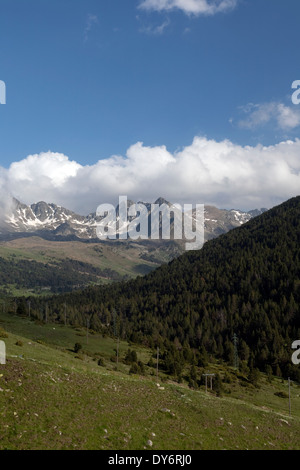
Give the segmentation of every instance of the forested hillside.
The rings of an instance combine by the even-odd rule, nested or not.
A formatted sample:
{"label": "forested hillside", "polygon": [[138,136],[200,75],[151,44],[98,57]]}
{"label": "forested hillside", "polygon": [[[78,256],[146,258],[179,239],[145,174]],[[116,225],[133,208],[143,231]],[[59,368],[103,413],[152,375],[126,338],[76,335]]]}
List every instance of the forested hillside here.
{"label": "forested hillside", "polygon": [[70,291],[84,287],[90,283],[97,283],[102,278],[112,280],[120,280],[123,278],[117,272],[111,269],[101,269],[89,264],[70,259],[63,260],[59,262],[54,262],[51,264],[39,263],[33,260],[7,260],[0,257],[0,284],[4,293],[11,285],[15,285],[19,289],[25,288],[39,290],[47,289],[55,293]]}
{"label": "forested hillside", "polygon": [[[238,358],[241,364],[265,370],[272,368],[273,373],[299,377],[299,369],[291,363],[291,343],[300,337],[300,315],[299,311],[300,297],[300,197],[296,197],[220,237],[206,243],[201,250],[189,252],[145,276],[129,282],[122,282],[108,287],[90,287],[81,292],[46,299],[53,319],[61,322],[65,303],[68,307],[68,322],[85,325],[88,316],[91,328],[110,332],[137,342],[144,342],[151,346],[162,345],[168,350],[174,365],[190,356],[201,363],[207,355],[233,363],[234,359],[233,335],[238,337]],[[32,299],[32,314],[40,315],[43,299]]]}

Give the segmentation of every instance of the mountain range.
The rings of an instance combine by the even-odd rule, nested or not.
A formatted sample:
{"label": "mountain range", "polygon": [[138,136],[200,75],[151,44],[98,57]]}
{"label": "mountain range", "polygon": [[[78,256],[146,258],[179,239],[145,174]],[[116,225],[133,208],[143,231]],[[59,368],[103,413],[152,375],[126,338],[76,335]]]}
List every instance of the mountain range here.
{"label": "mountain range", "polygon": [[[84,241],[97,241],[96,228],[102,218],[91,212],[88,216],[83,216],[56,204],[43,202],[43,201],[29,205],[25,205],[14,198],[12,209],[1,222],[0,227],[0,240],[4,241],[22,237],[37,236],[48,240],[71,241],[69,240]],[[205,228],[205,239],[206,241],[227,232],[232,229],[240,226],[254,217],[261,214],[267,210],[266,208],[252,210],[248,212],[234,209],[230,210],[220,209],[210,205],[206,205],[204,210]],[[170,203],[162,198],[155,200],[155,204],[165,204],[170,205]],[[144,203],[149,210],[151,203]],[[135,202],[128,201],[128,207]],[[190,217],[194,217],[194,212],[192,212]]]}
{"label": "mountain range", "polygon": [[[14,198],[12,208],[0,222],[0,286],[9,295],[42,294],[49,290],[53,292],[62,292],[81,288],[87,285],[118,281],[146,274],[161,265],[170,261],[185,252],[185,240],[159,239],[100,240],[97,236],[96,229],[102,218],[94,213],[84,216],[52,203],[41,202],[27,206]],[[233,228],[238,227],[264,211],[264,209],[249,212],[222,210],[207,205],[204,212],[205,224],[205,241],[217,237]],[[127,232],[129,223],[135,218],[128,215],[128,222],[122,221],[121,212],[117,205],[116,217],[119,222],[119,233]],[[189,223],[198,216],[195,209],[188,214]],[[165,199],[160,198],[155,201],[161,208],[163,204],[170,205]],[[151,221],[151,203],[144,203]],[[163,224],[162,217],[156,226],[156,230],[161,228]],[[135,202],[127,199],[127,209]],[[171,231],[175,223],[171,215],[170,225]]]}

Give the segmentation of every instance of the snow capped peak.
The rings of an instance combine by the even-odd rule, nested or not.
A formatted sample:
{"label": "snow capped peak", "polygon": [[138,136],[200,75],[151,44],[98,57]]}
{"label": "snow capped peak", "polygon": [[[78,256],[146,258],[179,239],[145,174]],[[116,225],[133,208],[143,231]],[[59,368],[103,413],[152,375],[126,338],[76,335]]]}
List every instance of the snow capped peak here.
{"label": "snow capped peak", "polygon": [[[73,238],[78,239],[97,239],[96,229],[100,219],[95,212],[83,217],[61,206],[56,205],[52,203],[49,204],[43,201],[28,206],[15,199],[12,212],[6,216],[3,228],[1,225],[2,237],[8,232],[11,236],[15,233],[42,236],[51,239]],[[221,209],[207,205],[205,208],[205,240],[213,238],[247,222],[252,218],[262,213],[267,209],[254,210],[249,212],[245,212],[235,209],[229,210]],[[119,227],[119,233],[127,232],[128,224],[127,222]],[[158,198],[155,202],[157,204],[171,204],[163,198]],[[195,209],[189,215],[194,218],[196,216]],[[149,210],[151,203],[144,203]],[[135,202],[129,201],[128,207]],[[131,216],[128,220],[132,220]]]}
{"label": "snow capped peak", "polygon": [[[51,203],[51,204],[42,201],[28,206],[14,199],[14,207],[11,213],[6,216],[5,223],[9,232],[27,233],[44,231],[53,232],[57,230],[61,226],[68,223],[72,230],[68,232],[76,233],[79,224],[82,234],[82,226],[86,226],[87,230],[93,225],[94,220],[90,218],[78,215],[69,210]],[[90,232],[87,237],[88,238],[92,237],[91,236]],[[62,232],[63,230],[57,232]]]}

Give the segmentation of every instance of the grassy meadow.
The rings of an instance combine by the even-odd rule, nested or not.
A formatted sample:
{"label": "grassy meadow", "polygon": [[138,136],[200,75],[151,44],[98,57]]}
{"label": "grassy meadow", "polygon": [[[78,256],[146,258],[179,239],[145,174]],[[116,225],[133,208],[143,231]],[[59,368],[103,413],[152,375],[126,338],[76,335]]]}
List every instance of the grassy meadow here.
{"label": "grassy meadow", "polygon": [[[146,366],[154,351],[122,341],[119,345],[119,363],[116,363],[117,340],[83,329],[54,324],[41,324],[9,314],[0,314],[1,339],[6,343],[7,363],[0,366],[0,449],[21,450],[74,450],[141,450],[145,449],[170,450],[213,450],[230,449],[234,450],[257,449],[265,450],[286,449],[299,449],[300,439],[300,387],[296,383],[291,386],[291,416],[289,410],[287,381],[274,377],[271,382],[262,373],[258,388],[249,384],[232,369],[223,364],[211,363],[208,368],[210,372],[231,375],[231,382],[224,384],[224,392],[219,396],[208,387],[207,394],[203,384],[197,389],[190,389],[184,379],[180,384],[159,370],[158,382],[155,368]],[[129,374],[130,365],[124,364],[123,359],[128,348],[136,350],[139,360],[145,364],[145,375]],[[81,343],[82,349],[77,353],[73,352],[75,343]]]}

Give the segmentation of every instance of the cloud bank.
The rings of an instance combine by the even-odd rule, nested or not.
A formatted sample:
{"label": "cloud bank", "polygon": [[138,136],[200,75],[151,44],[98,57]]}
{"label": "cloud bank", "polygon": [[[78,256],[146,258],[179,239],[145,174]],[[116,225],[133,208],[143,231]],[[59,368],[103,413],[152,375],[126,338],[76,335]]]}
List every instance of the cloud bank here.
{"label": "cloud bank", "polygon": [[63,154],[48,152],[28,156],[21,161],[12,163],[8,169],[0,168],[0,192],[1,200],[0,213],[6,210],[8,194],[27,204],[42,201],[56,203],[84,215],[94,211],[102,203],[117,203],[119,195],[126,195],[129,199],[153,202],[160,196],[164,197],[174,203],[211,204],[221,208],[251,209],[263,207],[269,208],[300,193],[300,140],[282,142],[273,146],[240,146],[228,140],[218,142],[204,137],[195,137],[191,144],[174,153],[169,152],[165,146],[148,147],[139,141],[129,148],[125,156],[113,156],[99,161],[93,165],[81,165]]}
{"label": "cloud bank", "polygon": [[151,11],[163,11],[180,10],[187,14],[192,15],[213,15],[227,11],[233,9],[237,6],[238,0],[142,0],[139,5],[139,8],[142,9]]}

